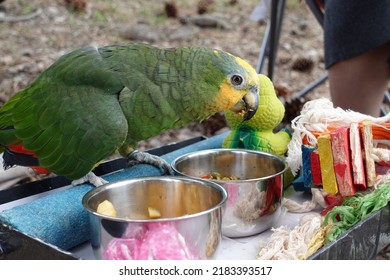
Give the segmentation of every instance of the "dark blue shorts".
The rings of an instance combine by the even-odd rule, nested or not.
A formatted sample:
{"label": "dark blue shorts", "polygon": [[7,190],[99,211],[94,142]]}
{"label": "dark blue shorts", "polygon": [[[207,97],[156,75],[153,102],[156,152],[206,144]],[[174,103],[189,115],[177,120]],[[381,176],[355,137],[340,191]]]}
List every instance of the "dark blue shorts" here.
{"label": "dark blue shorts", "polygon": [[339,61],[352,58],[371,50],[376,47],[390,41],[390,0],[325,0],[324,40],[325,62],[325,67],[327,68]]}

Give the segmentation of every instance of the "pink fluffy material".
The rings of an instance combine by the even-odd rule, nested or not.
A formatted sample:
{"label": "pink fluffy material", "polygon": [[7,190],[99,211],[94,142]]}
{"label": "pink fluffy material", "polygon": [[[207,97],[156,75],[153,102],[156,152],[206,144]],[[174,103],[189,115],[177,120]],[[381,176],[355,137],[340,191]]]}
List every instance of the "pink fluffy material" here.
{"label": "pink fluffy material", "polygon": [[145,260],[149,259],[154,260],[186,260],[199,259],[187,245],[185,239],[177,230],[174,225],[167,223],[150,223],[148,226],[141,229],[137,228],[137,234],[134,234],[134,230],[131,234],[125,234],[123,238],[113,238],[108,244],[104,253],[104,257],[107,259],[116,260]]}

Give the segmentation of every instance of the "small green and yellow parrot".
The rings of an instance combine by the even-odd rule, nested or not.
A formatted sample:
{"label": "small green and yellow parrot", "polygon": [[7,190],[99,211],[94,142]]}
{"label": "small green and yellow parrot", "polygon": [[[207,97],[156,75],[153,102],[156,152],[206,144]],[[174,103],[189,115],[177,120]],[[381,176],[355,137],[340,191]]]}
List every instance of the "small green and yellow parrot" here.
{"label": "small green and yellow parrot", "polygon": [[[205,119],[217,112],[231,110],[241,120],[249,120],[256,112],[259,102],[259,82],[256,71],[245,61],[224,51],[202,47],[161,48],[139,43],[132,43],[125,45],[114,45],[102,47],[91,46],[79,49],[62,56],[27,87],[17,93],[0,108],[0,145],[4,149],[5,166],[22,165],[18,160],[13,161],[5,155],[30,156],[30,160],[52,172],[79,183],[96,179],[92,171],[95,166],[117,151],[127,158],[129,164],[135,160],[155,163],[165,170],[171,171],[169,165],[160,158],[135,150],[138,142],[149,138],[169,129],[181,127],[192,121]],[[103,181],[97,181],[96,185],[100,185]]]}
{"label": "small green and yellow parrot", "polygon": [[262,74],[258,75],[260,87],[259,93],[260,97],[260,101],[258,109],[255,115],[249,120],[243,122],[237,115],[228,111],[225,112],[226,121],[231,130],[231,131],[224,140],[222,146],[225,148],[242,148],[263,151],[281,156],[285,156],[288,148],[287,146],[291,139],[291,134],[287,129],[283,129],[275,133],[274,131],[281,122],[284,116],[285,110],[284,106],[277,96],[272,82],[268,77]]}

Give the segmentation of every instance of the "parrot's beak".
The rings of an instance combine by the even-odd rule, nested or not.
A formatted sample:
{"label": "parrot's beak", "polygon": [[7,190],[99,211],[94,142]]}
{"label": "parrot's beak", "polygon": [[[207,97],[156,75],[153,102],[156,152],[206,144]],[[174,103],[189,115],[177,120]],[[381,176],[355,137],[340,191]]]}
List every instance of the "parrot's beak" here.
{"label": "parrot's beak", "polygon": [[236,113],[244,113],[242,121],[250,120],[255,114],[258,108],[259,104],[259,97],[258,88],[259,87],[255,86],[251,88],[250,88],[249,92],[230,110]]}

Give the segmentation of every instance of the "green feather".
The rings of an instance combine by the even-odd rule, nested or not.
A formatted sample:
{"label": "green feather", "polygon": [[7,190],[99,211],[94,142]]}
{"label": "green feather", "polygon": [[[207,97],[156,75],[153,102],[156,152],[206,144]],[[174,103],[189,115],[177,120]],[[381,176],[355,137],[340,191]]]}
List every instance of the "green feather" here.
{"label": "green feather", "polygon": [[21,125],[16,127],[15,134],[16,135],[18,139],[29,140],[34,139],[40,135],[41,135],[43,131],[38,129],[36,125],[34,125],[33,120],[29,120],[29,122],[22,123]]}
{"label": "green feather", "polygon": [[[42,147],[46,146],[52,140],[55,135],[53,135],[52,130],[44,130],[39,133],[40,134],[29,138],[25,138],[24,145],[28,150],[34,151],[38,154],[42,154]],[[17,137],[20,137],[19,133]],[[32,139],[30,140],[27,139]]]}
{"label": "green feather", "polygon": [[17,142],[17,139],[15,135],[15,130],[13,129],[3,129],[5,130],[0,130],[0,147],[2,146],[6,146],[14,143]]}

